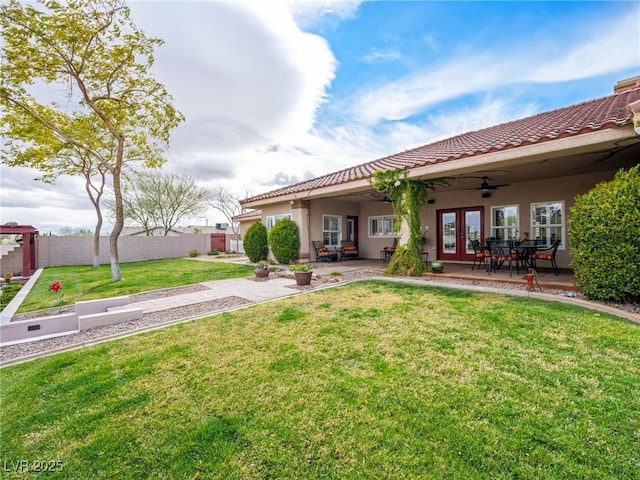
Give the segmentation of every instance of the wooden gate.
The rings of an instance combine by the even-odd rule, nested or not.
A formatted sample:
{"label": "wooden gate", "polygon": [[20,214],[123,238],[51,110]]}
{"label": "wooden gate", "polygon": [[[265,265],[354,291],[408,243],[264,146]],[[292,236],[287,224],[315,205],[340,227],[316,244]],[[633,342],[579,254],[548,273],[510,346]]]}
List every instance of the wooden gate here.
{"label": "wooden gate", "polygon": [[211,235],[211,251],[216,250],[220,252],[226,252],[226,234],[222,233],[222,234],[216,233]]}

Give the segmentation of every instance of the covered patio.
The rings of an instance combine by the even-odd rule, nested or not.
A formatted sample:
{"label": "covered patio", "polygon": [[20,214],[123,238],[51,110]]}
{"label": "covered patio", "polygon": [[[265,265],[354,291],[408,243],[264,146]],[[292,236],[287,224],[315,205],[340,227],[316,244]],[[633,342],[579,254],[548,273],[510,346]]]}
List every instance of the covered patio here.
{"label": "covered patio", "polygon": [[[450,279],[458,279],[479,283],[477,284],[496,282],[513,285],[515,287],[520,286],[525,290],[528,282],[523,277],[526,272],[521,269],[519,275],[515,270],[510,277],[508,267],[504,267],[494,272],[488,273],[485,266],[471,270],[471,264],[463,263],[445,262],[443,272],[439,274],[431,273],[423,274],[427,278]],[[388,261],[371,259],[364,259],[360,260],[348,260],[328,263],[324,262],[313,264],[313,271],[321,275],[325,275],[333,271],[346,271],[354,269],[369,269],[382,274],[388,265]],[[572,270],[568,269],[560,269],[560,274],[556,276],[551,268],[544,267],[536,271],[538,286],[543,290],[555,290],[576,291],[576,280]]]}

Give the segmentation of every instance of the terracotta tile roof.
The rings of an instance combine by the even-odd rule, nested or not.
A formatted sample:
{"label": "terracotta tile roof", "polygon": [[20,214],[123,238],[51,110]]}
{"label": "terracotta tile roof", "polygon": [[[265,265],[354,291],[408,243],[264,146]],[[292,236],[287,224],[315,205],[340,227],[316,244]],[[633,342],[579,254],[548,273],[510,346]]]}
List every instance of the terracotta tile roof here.
{"label": "terracotta tile roof", "polygon": [[640,100],[640,89],[634,89],[613,95],[542,113],[536,115],[456,136],[392,155],[255,196],[242,201],[241,203],[264,200],[325,187],[343,184],[372,176],[375,171],[386,169],[411,169],[437,163],[450,161],[534,144],[616,127],[631,123],[632,116],[629,106],[632,102]]}
{"label": "terracotta tile roof", "polygon": [[249,210],[251,211],[244,212],[240,214],[233,216],[232,219],[235,222],[246,220],[256,219],[260,219],[261,217],[261,210]]}

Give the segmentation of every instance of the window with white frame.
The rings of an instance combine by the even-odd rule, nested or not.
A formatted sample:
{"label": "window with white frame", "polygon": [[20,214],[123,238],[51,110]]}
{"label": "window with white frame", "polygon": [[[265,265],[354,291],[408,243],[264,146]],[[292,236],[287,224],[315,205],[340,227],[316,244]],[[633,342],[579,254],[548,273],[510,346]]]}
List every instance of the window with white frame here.
{"label": "window with white frame", "polygon": [[340,245],[342,229],[342,218],[338,216],[323,215],[323,242],[325,246],[332,247],[336,247]]}
{"label": "window with white frame", "polygon": [[267,231],[270,231],[271,229],[276,223],[284,218],[292,219],[292,218],[291,214],[280,214],[282,215],[277,215],[267,216],[266,219],[266,227]]}
{"label": "window with white frame", "polygon": [[369,217],[369,237],[397,237],[398,233],[395,229],[396,220],[396,216],[378,216],[374,217]]}
{"label": "window with white frame", "polygon": [[493,237],[499,240],[514,240],[518,239],[518,205],[511,205],[509,206],[500,206],[491,208],[491,231]]}
{"label": "window with white frame", "polygon": [[556,240],[560,240],[562,250],[564,243],[564,234],[565,230],[564,223],[564,202],[560,201],[556,202],[536,203],[532,205],[530,238],[537,240],[541,243],[549,245],[553,244]]}

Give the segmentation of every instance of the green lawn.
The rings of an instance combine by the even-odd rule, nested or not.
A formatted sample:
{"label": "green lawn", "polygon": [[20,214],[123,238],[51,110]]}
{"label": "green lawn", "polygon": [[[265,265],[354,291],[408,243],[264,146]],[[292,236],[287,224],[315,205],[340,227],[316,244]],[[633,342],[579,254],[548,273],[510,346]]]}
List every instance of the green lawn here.
{"label": "green lawn", "polygon": [[158,289],[195,284],[200,282],[242,277],[252,275],[255,267],[228,263],[203,261],[184,259],[167,259],[140,262],[124,263],[120,265],[123,281],[112,282],[110,265],[104,265],[97,269],[93,269],[89,266],[74,266],[45,268],[34,287],[20,307],[18,313],[54,307],[60,305],[60,296],[49,291],[49,285],[58,280],[62,286],[62,299],[65,305],[71,305],[78,301],[132,294]]}
{"label": "green lawn", "polygon": [[7,470],[18,461],[60,461],[63,470],[50,478],[89,479],[301,478],[370,479],[632,479],[640,477],[640,327],[611,316],[559,303],[547,303],[526,298],[384,282],[362,282],[288,298],[2,369],[1,451],[5,469],[3,478],[27,478]]}

